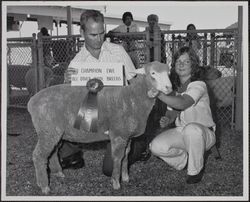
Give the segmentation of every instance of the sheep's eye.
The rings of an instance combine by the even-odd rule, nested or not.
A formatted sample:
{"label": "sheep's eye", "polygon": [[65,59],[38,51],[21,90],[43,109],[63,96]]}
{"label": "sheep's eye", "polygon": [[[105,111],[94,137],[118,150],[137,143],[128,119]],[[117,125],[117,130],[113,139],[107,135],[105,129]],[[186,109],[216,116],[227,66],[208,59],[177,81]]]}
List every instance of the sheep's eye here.
{"label": "sheep's eye", "polygon": [[155,72],[151,72],[151,75],[155,75]]}

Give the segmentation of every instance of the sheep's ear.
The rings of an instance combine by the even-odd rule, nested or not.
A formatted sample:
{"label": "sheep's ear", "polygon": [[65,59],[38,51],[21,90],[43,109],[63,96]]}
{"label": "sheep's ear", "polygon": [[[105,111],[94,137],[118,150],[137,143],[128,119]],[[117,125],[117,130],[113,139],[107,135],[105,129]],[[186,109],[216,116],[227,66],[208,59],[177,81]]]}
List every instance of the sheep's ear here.
{"label": "sheep's ear", "polygon": [[145,68],[143,66],[142,68],[136,69],[135,72],[137,74],[145,74]]}

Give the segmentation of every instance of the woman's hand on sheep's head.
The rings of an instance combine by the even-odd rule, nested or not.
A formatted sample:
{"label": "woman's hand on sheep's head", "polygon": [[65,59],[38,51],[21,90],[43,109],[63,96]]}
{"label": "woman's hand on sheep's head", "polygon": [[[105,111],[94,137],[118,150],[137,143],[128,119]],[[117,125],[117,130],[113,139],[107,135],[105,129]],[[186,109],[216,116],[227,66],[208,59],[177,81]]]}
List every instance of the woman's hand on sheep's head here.
{"label": "woman's hand on sheep's head", "polygon": [[72,78],[71,78],[73,74],[77,74],[78,70],[74,68],[69,67],[65,72],[64,75],[64,83],[71,83]]}
{"label": "woman's hand on sheep's head", "polygon": [[157,90],[158,89],[152,88],[148,91],[147,95],[148,93],[148,97],[153,98],[155,98],[159,93],[159,91]]}

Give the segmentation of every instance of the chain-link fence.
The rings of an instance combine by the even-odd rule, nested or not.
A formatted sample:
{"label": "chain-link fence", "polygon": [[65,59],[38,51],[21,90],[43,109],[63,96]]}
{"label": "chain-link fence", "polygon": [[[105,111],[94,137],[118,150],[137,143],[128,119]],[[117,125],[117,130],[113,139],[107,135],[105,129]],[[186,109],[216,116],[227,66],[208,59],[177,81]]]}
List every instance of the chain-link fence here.
{"label": "chain-link fence", "polygon": [[166,52],[166,63],[171,66],[174,54],[181,46],[191,46],[195,51],[199,57],[201,66],[205,68],[207,79],[207,83],[208,87],[211,92],[210,100],[215,106],[212,107],[213,111],[216,115],[217,121],[223,124],[230,123],[233,128],[234,122],[235,91],[235,80],[237,72],[236,70],[237,58],[237,29],[228,30],[224,29],[222,30],[203,30],[181,31],[163,31],[165,40],[165,44],[163,44],[161,50]]}
{"label": "chain-link fence", "polygon": [[[140,68],[144,64],[154,60],[158,60],[171,66],[174,54],[181,46],[192,46],[196,52],[200,59],[200,65],[206,69],[207,76],[207,83],[212,93],[211,99],[215,106],[214,110],[218,121],[222,123],[230,123],[232,127],[234,123],[235,89],[235,80],[237,73],[236,69],[237,59],[237,29],[227,30],[228,29],[218,30],[166,31],[161,31],[158,29],[152,35],[148,32],[120,33],[106,34],[106,40],[123,46],[130,56],[136,68]],[[63,83],[64,79],[64,73],[70,62],[79,51],[84,43],[78,34],[71,36],[52,36],[35,39],[35,36],[32,38],[8,39],[8,64],[9,102],[10,105],[24,105],[28,102],[29,97],[41,89],[48,86]]]}
{"label": "chain-link fence", "polygon": [[36,61],[36,48],[35,50],[36,44],[34,37],[28,37],[26,38],[13,38],[7,40],[7,76],[8,74],[7,81],[7,100],[8,106],[14,106],[25,107],[29,99],[29,95],[26,84],[25,79],[26,73],[32,69],[35,69]]}
{"label": "chain-link fence", "polygon": [[150,57],[149,46],[147,45],[149,40],[149,36],[147,32],[131,32],[127,33],[114,33],[106,35],[106,39],[111,42],[122,45],[126,51],[129,55],[133,62],[135,67],[138,68],[142,67],[142,65],[150,61]]}
{"label": "chain-link fence", "polygon": [[38,56],[39,60],[38,64],[39,80],[39,89],[50,86],[64,83],[64,73],[68,66],[71,60],[75,57],[76,53],[78,53],[84,42],[81,40],[80,35],[74,35],[70,36],[44,36],[38,39]]}

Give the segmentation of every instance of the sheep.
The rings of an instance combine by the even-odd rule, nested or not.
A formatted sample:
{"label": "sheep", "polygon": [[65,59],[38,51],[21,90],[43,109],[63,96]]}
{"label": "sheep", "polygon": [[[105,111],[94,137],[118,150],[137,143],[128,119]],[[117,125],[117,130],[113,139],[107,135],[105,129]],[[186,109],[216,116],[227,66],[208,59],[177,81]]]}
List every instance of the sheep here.
{"label": "sheep", "polygon": [[74,122],[81,104],[88,92],[86,87],[72,86],[68,84],[63,84],[49,87],[42,90],[32,97],[28,103],[28,110],[32,118],[33,124],[38,136],[38,141],[33,153],[33,160],[36,174],[37,184],[41,189],[44,194],[48,194],[50,190],[47,172],[47,166],[49,166],[51,172],[60,177],[64,177],[57,155],[58,145],[62,139],[74,142],[88,143],[109,140],[111,141],[113,164],[113,171],[111,181],[114,189],[120,189],[120,178],[125,182],[129,181],[127,165],[127,160],[130,147],[131,138],[142,135],[144,133],[148,117],[156,100],[149,96],[151,91],[157,90],[167,94],[171,93],[172,89],[172,85],[169,79],[169,67],[165,64],[156,61],[144,65],[144,67],[137,70],[137,77],[129,86],[117,87],[104,87],[98,94],[98,131],[95,133],[86,131],[83,128],[77,129],[73,127]]}

